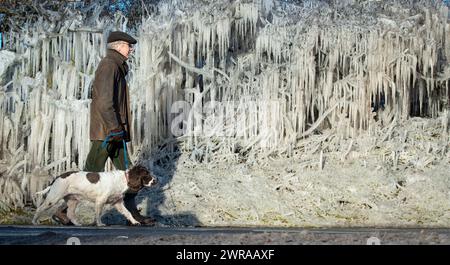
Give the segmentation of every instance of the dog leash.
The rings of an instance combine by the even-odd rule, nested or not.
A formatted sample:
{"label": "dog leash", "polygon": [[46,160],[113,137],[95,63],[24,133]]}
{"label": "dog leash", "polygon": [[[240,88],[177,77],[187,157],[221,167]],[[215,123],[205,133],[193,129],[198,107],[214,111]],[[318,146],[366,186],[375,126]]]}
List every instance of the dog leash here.
{"label": "dog leash", "polygon": [[102,143],[101,147],[104,148],[106,148],[108,141],[109,143],[110,138],[117,136],[122,136],[122,140],[123,144],[124,154],[125,170],[129,169],[128,168],[128,163],[127,152],[126,143],[123,137],[125,133],[124,131],[119,131],[121,132],[115,132],[108,134],[106,138]]}

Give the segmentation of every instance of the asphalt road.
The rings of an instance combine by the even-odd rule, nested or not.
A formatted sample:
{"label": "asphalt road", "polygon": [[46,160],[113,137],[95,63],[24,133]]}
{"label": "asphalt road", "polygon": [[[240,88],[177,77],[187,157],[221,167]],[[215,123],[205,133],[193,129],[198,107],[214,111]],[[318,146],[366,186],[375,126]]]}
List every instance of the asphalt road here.
{"label": "asphalt road", "polygon": [[415,228],[404,229],[342,228],[307,229],[297,228],[248,228],[226,227],[207,228],[203,227],[140,227],[119,226],[97,227],[34,226],[0,226],[0,244],[7,245],[52,245],[79,244],[94,245],[98,244],[115,245],[167,245],[180,244],[201,245],[205,244],[214,245],[296,245],[338,244],[365,245],[369,243],[386,245],[397,244],[450,244],[450,229],[446,228],[425,229]]}

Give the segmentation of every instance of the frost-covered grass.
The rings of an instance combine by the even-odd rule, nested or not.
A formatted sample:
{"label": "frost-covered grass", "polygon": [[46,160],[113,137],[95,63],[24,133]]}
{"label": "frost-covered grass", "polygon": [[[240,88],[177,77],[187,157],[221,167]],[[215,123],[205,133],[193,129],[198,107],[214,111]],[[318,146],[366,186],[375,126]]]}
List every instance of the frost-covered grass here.
{"label": "frost-covered grass", "polygon": [[[328,150],[327,141],[322,142],[322,170],[320,163],[320,150],[310,153],[304,149],[295,157],[269,159],[265,162],[256,164],[217,161],[209,165],[193,164],[187,155],[182,155],[177,162],[176,171],[169,183],[162,188],[163,197],[156,192],[148,194],[148,199],[151,203],[150,214],[157,208],[161,215],[171,218],[179,213],[189,213],[201,224],[209,226],[226,226],[230,225],[263,226],[413,226],[448,227],[450,223],[450,158],[448,151],[450,147],[448,135],[442,135],[435,133],[440,130],[439,121],[416,118],[408,123],[400,124],[394,129],[386,141],[371,143],[369,135],[353,139],[342,139],[342,151]],[[314,135],[310,141],[320,138],[322,135]],[[160,178],[168,177],[161,173]],[[352,141],[352,148],[347,148]],[[171,222],[177,224],[176,220]]]}
{"label": "frost-covered grass", "polygon": [[[389,170],[379,165],[375,161],[343,163],[330,159],[324,169],[320,171],[317,166],[310,168],[303,168],[301,160],[287,160],[270,162],[267,166],[250,167],[243,165],[226,165],[212,169],[201,166],[190,168],[181,167],[174,176],[169,188],[164,193],[165,199],[161,205],[157,202],[155,204],[163,216],[175,216],[180,213],[189,213],[203,225],[208,226],[295,226],[309,227],[340,226],[449,226],[449,216],[450,202],[448,173],[450,169],[449,160],[430,169],[420,170]],[[172,223],[184,225],[173,219]],[[149,201],[154,196],[150,192]]]}
{"label": "frost-covered grass", "polygon": [[[361,226],[384,227],[450,227],[450,163],[448,134],[437,134],[442,128],[439,120],[415,118],[407,123],[399,124],[392,129],[386,140],[376,142],[382,137],[364,135],[357,138],[341,139],[333,143],[333,138],[323,139],[327,132],[312,135],[309,140],[295,147],[296,156],[288,157],[269,156],[266,160],[257,162],[242,162],[242,154],[236,153],[233,161],[214,160],[209,163],[199,163],[186,152],[173,161],[165,164],[154,163],[151,170],[160,180],[161,186],[140,193],[139,206],[145,213],[156,217],[161,226],[247,226],[324,227],[330,226],[355,227]],[[93,221],[93,209],[91,203],[84,203],[78,212],[85,225]],[[108,224],[125,224],[124,218],[114,211],[107,211],[105,219]],[[320,141],[320,149],[314,148],[316,141]]]}

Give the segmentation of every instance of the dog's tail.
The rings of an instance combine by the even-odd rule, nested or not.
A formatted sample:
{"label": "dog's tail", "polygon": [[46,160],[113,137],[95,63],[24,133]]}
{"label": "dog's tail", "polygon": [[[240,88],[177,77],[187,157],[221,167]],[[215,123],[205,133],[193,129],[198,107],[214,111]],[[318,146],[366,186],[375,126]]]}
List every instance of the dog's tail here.
{"label": "dog's tail", "polygon": [[37,195],[43,195],[49,192],[51,187],[52,186],[48,186],[47,188],[41,191],[34,193]]}
{"label": "dog's tail", "polygon": [[51,188],[55,182],[56,181],[62,176],[59,176],[53,179],[53,180],[46,189],[43,190],[35,193],[35,195],[44,195],[49,192]]}

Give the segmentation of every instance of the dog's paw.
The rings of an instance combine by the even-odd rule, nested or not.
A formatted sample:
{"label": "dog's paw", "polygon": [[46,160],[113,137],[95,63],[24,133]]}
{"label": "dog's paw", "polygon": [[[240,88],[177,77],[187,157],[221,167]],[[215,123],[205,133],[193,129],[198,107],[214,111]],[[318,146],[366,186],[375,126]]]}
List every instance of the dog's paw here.
{"label": "dog's paw", "polygon": [[97,223],[97,225],[96,223],[97,227],[104,227],[107,225],[103,223]]}

